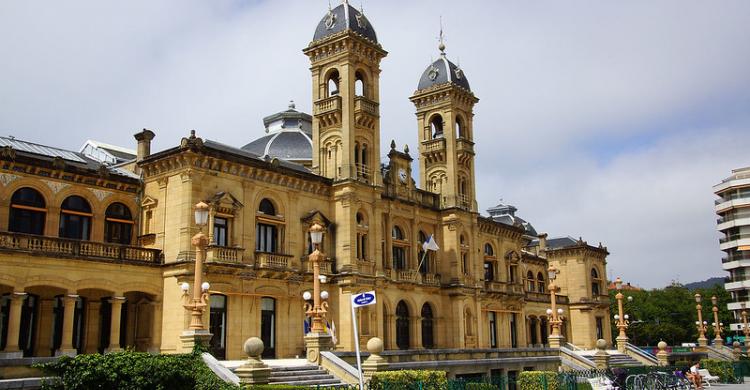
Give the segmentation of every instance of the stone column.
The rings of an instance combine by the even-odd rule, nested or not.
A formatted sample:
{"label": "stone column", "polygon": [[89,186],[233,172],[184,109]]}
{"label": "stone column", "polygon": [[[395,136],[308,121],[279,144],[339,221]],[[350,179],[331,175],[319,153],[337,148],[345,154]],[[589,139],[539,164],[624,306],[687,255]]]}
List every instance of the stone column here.
{"label": "stone column", "polygon": [[380,354],[384,351],[384,345],[382,340],[376,337],[374,337],[367,341],[367,349],[370,353],[370,355],[362,364],[363,377],[365,382],[369,382],[375,372],[388,370],[389,364]]}
{"label": "stone column", "polygon": [[0,354],[0,358],[19,358],[24,355],[19,346],[22,307],[27,294],[24,292],[13,292],[10,296],[10,306],[8,322],[8,327],[6,345],[5,349]]}
{"label": "stone column", "polygon": [[305,337],[305,342],[307,358],[307,362],[313,363],[317,365],[321,365],[321,361],[320,352],[325,351],[330,351],[333,345],[331,335],[324,333],[316,333],[310,332]]}
{"label": "stone column", "polygon": [[541,329],[541,319],[539,318],[536,319],[535,326],[536,338],[538,342],[539,345],[543,346],[542,334]]}
{"label": "stone column", "polygon": [[121,314],[122,306],[125,302],[125,297],[121,297],[115,296],[110,300],[111,306],[110,336],[109,345],[106,349],[106,353],[122,351],[120,344],[120,336]]}
{"label": "stone column", "polygon": [[265,363],[263,363],[260,357],[264,349],[263,341],[257,337],[251,337],[244,342],[243,349],[248,357],[244,364],[236,369],[235,373],[240,379],[240,384],[268,384],[271,370]]}
{"label": "stone column", "polygon": [[597,369],[607,369],[609,364],[609,355],[606,350],[607,342],[603,339],[599,339],[596,343],[597,352],[594,354],[593,359]]}
{"label": "stone column", "polygon": [[666,350],[667,346],[667,343],[663,341],[658,342],[658,347],[659,351],[656,355],[658,361],[658,365],[661,366],[669,366],[668,357],[669,356]]}
{"label": "stone column", "polygon": [[56,353],[56,355],[63,355],[74,356],[78,353],[73,344],[74,330],[74,320],[76,303],[79,296],[70,294],[72,295],[65,295],[62,299],[64,309],[62,333],[62,340],[60,348]]}
{"label": "stone column", "polygon": [[150,303],[152,307],[151,337],[150,347],[148,351],[152,353],[160,353],[161,349],[162,331],[162,301],[155,301]]}

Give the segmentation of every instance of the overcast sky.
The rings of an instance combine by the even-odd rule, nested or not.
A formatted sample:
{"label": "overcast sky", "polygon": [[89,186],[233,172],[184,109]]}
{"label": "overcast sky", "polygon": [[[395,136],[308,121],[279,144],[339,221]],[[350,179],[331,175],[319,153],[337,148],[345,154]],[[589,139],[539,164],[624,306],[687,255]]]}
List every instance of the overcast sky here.
{"label": "overcast sky", "polygon": [[[582,236],[591,244],[604,243],[610,251],[608,274],[645,287],[663,286],[673,280],[688,282],[722,275],[711,187],[737,167],[750,165],[750,1],[397,1],[364,1],[364,11],[389,54],[381,64],[381,155],[392,139],[416,149],[417,135],[414,108],[408,99],[431,58],[436,57],[440,15],[444,20],[448,58],[460,64],[480,101],[474,110],[478,201],[483,212],[500,201],[518,206],[518,214],[551,236]],[[134,148],[133,134],[144,127],[156,131],[155,151],[174,146],[193,128],[202,137],[240,146],[263,134],[262,117],[285,109],[292,98],[301,111],[311,112],[311,86],[308,60],[302,53],[329,4],[324,0],[286,1],[153,0],[143,1],[4,1],[0,2],[0,134],[76,150],[89,138]]]}

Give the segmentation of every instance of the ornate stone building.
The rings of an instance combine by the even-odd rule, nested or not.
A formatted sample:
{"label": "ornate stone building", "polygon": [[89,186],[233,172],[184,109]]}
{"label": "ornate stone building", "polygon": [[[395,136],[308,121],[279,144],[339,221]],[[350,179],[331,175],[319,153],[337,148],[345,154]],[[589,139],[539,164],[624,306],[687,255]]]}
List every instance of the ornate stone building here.
{"label": "ornate stone building", "polygon": [[[291,109],[264,119],[267,135],[240,148],[209,140],[194,132],[174,147],[154,153],[149,150],[155,134],[147,129],[137,134],[137,158],[114,165],[95,160],[97,143],[87,143],[86,155],[8,138],[0,138],[0,293],[2,297],[0,350],[7,355],[46,356],[57,353],[86,353],[127,347],[168,353],[181,351],[180,336],[190,319],[182,305],[181,282],[192,283],[195,254],[190,238],[198,231],[193,219],[193,204],[203,201],[210,205],[205,279],[210,283],[210,307],[205,320],[213,334],[211,349],[220,358],[239,359],[244,339],[258,335],[265,340],[267,358],[303,356],[303,292],[312,289],[309,228],[314,221],[327,226],[323,244],[330,324],[335,325],[338,351],[350,351],[374,335],[383,339],[387,350],[542,348],[549,341],[547,266],[559,268],[557,304],[562,310],[564,340],[589,349],[598,337],[610,341],[605,248],[570,238],[549,239],[515,214],[515,207],[503,205],[490,209],[490,216],[480,216],[476,200],[473,106],[478,102],[462,69],[449,61],[441,44],[439,58],[426,68],[413,95],[419,144],[414,151],[391,144],[387,162],[380,162],[379,64],[388,54],[378,42],[374,27],[361,12],[345,3],[329,11],[318,25],[311,43],[302,51],[311,59],[313,116]],[[351,294],[375,289],[378,304],[359,311],[360,339],[355,341],[349,314]],[[441,249],[425,255],[421,245],[432,235]],[[419,159],[419,180],[412,180],[413,159]]]}

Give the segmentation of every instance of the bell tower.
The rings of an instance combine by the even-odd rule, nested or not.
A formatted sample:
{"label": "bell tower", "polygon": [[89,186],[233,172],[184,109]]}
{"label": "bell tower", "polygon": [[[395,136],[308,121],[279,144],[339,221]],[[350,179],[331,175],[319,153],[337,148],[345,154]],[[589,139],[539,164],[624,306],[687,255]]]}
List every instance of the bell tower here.
{"label": "bell tower", "polygon": [[422,74],[417,90],[410,99],[415,105],[417,114],[420,163],[420,183],[422,188],[441,195],[441,208],[455,207],[470,211],[477,211],[475,187],[473,127],[473,107],[479,100],[471,91],[468,81],[461,68],[447,59],[441,28],[440,55]]}
{"label": "bell tower", "polygon": [[313,40],[303,51],[311,61],[313,108],[313,171],[323,176],[337,180],[354,180],[374,185],[379,185],[379,122],[379,63],[387,54],[378,42],[375,30],[363,13],[344,1],[341,5],[329,10],[317,26]]}

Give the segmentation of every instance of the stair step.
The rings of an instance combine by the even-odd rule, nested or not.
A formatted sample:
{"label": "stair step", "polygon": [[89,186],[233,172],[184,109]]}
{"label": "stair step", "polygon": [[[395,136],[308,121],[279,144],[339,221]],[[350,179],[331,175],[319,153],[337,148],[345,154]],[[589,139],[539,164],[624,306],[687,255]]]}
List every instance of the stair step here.
{"label": "stair step", "polygon": [[271,368],[271,372],[292,371],[315,370],[320,370],[320,367],[316,365],[302,365],[300,366],[272,366]]}
{"label": "stair step", "polygon": [[273,384],[296,385],[303,385],[301,386],[310,385],[338,385],[343,384],[337,379],[334,378],[330,379],[306,380],[295,381],[291,381],[269,382]]}
{"label": "stair step", "polygon": [[329,374],[325,370],[314,370],[316,371],[308,370],[300,370],[298,371],[290,371],[272,372],[270,377],[277,377],[300,376],[306,376],[325,375]]}
{"label": "stair step", "polygon": [[297,376],[277,377],[270,377],[269,380],[271,382],[296,381],[315,380],[335,379],[334,375],[327,374],[322,375],[311,376],[301,375]]}

